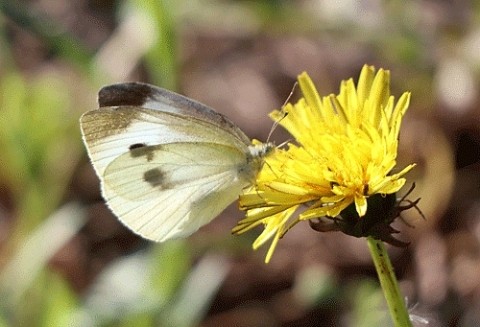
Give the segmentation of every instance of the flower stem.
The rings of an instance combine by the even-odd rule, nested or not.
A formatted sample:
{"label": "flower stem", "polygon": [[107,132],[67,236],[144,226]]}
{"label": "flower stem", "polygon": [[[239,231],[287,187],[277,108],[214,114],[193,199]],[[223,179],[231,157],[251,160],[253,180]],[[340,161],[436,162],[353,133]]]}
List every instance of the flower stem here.
{"label": "flower stem", "polygon": [[396,277],[393,270],[393,267],[389,258],[388,254],[382,241],[374,239],[373,237],[367,237],[368,244],[380,282],[393,322],[395,327],[411,327],[412,325],[405,303],[400,291]]}

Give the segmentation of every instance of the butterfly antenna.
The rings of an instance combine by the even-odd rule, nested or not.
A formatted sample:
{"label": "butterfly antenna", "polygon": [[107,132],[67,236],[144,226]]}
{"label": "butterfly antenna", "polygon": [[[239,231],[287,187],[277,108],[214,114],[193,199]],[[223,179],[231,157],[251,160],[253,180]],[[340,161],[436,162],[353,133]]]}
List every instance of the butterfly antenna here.
{"label": "butterfly antenna", "polygon": [[290,138],[285,141],[281,143],[277,146],[277,148],[281,148],[283,147],[292,141],[292,139]]}
{"label": "butterfly antenna", "polygon": [[281,120],[283,120],[288,114],[288,112],[284,111],[285,106],[286,106],[293,95],[294,91],[298,84],[298,82],[296,81],[293,86],[287,98],[283,104],[281,108],[281,112],[283,113],[282,117],[276,120],[275,121],[269,133],[267,139],[267,141],[268,143],[274,131],[279,124]]}

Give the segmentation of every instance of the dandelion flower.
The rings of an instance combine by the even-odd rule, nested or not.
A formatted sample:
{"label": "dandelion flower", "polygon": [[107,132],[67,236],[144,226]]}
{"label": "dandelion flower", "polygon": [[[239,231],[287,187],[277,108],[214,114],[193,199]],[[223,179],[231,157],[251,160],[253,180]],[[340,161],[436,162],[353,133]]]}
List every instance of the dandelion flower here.
{"label": "dandelion flower", "polygon": [[[380,69],[377,73],[374,67],[365,65],[361,71],[357,86],[352,79],[341,82],[339,94],[320,97],[311,79],[305,72],[297,77],[303,97],[295,104],[288,104],[281,110],[275,110],[269,115],[273,120],[278,121],[296,140],[288,144],[287,149],[278,149],[271,155],[267,157],[261,171],[256,178],[255,185],[240,196],[240,208],[246,211],[246,215],[233,230],[236,235],[263,224],[264,230],[252,245],[256,249],[272,238],[271,245],[266,258],[268,263],[279,239],[294,225],[300,221],[338,216],[348,208],[354,212],[358,219],[364,219],[375,194],[384,197],[395,193],[402,188],[406,181],[402,176],[413,168],[414,163],[400,170],[396,166],[396,162],[399,132],[402,119],[409,105],[410,93],[404,92],[397,101],[390,93],[390,71]],[[344,231],[341,227],[332,227]],[[341,222],[333,226],[341,226]]]}

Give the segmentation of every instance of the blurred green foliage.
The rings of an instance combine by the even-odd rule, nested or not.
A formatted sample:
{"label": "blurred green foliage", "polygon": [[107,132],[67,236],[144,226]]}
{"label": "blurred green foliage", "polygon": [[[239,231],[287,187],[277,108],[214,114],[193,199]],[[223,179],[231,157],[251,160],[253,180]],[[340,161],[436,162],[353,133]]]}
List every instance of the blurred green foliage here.
{"label": "blurred green foliage", "polygon": [[[0,105],[2,112],[0,123],[0,145],[3,151],[0,162],[2,169],[0,173],[3,181],[12,193],[13,201],[20,217],[17,222],[23,226],[18,226],[22,234],[29,232],[57,207],[65,193],[68,181],[74,168],[75,160],[79,157],[80,149],[79,134],[75,120],[71,119],[69,91],[64,83],[53,76],[43,75],[32,81],[25,80],[19,73],[13,71],[3,75],[0,81]],[[65,162],[65,158],[70,158],[72,162]]]}
{"label": "blurred green foliage", "polygon": [[[83,297],[74,291],[62,275],[51,270],[47,265],[49,258],[81,228],[85,221],[85,212],[77,208],[58,209],[64,199],[73,172],[83,151],[78,123],[79,115],[89,108],[78,108],[79,102],[74,101],[80,96],[92,96],[85,94],[77,94],[83,90],[67,82],[68,76],[40,73],[33,77],[25,77],[13,64],[6,35],[2,33],[2,42],[5,46],[3,59],[4,72],[0,78],[0,147],[2,151],[0,158],[0,180],[3,186],[10,194],[14,215],[8,244],[2,247],[2,269],[0,273],[0,326],[152,326],[168,320],[173,311],[171,305],[188,276],[192,273],[188,250],[183,242],[154,247],[140,256],[135,264],[146,268],[136,276],[126,275],[121,283],[112,285],[110,277],[132,268],[127,265],[113,264],[107,272],[110,276],[99,276],[97,283]],[[4,15],[41,39],[59,58],[67,61],[84,71],[85,84],[91,83],[94,89],[103,78],[95,69],[94,56],[86,51],[80,42],[28,7],[8,1],[2,1],[0,8]],[[175,38],[170,10],[165,9],[167,4],[160,1],[131,1],[130,7],[136,6],[145,12],[156,28],[157,38],[146,55],[152,77],[160,84],[174,88],[176,83]],[[128,294],[128,286],[136,277],[145,283],[133,298],[126,296],[119,307],[118,294]],[[188,326],[196,323],[202,316],[179,316],[178,325]],[[109,305],[114,316],[97,310]],[[148,305],[138,305],[140,299],[150,299]],[[218,274],[217,284],[225,275]],[[205,300],[208,304],[211,293]]]}
{"label": "blurred green foliage", "polygon": [[[67,205],[69,183],[84,151],[80,138],[78,119],[81,113],[89,110],[79,98],[92,98],[96,96],[70,80],[69,72],[61,76],[39,72],[28,74],[14,66],[8,35],[3,29],[6,20],[10,20],[39,39],[55,59],[74,68],[87,88],[96,89],[102,84],[115,82],[96,63],[98,54],[88,50],[80,41],[22,2],[2,0],[0,4],[0,44],[2,49],[0,85],[0,182],[3,197],[8,198],[8,217],[0,217],[7,222],[10,234],[0,254],[0,326],[173,326],[194,326],[200,323],[227,273],[229,265],[217,258],[202,257],[185,243],[181,241],[152,246],[145,250],[112,263],[82,295],[74,291],[61,273],[54,271],[48,264],[49,259],[81,229],[87,217],[80,207]],[[424,55],[432,50],[414,23],[417,2],[384,1],[384,20],[390,23],[384,34],[343,11],[324,15],[321,19],[304,10],[300,10],[294,1],[193,1],[189,2],[170,0],[118,1],[117,24],[140,11],[144,26],[150,26],[153,37],[141,58],[152,83],[171,89],[177,89],[180,74],[179,37],[182,27],[180,20],[190,28],[208,27],[215,31],[221,23],[247,33],[267,32],[279,38],[295,34],[315,38],[328,32],[335,44],[353,44],[353,50],[361,43],[387,66],[390,62],[404,72],[403,78],[392,82],[409,86],[413,94],[425,92],[425,85],[431,84],[433,56]],[[386,326],[383,303],[377,284],[366,280],[342,286],[329,274],[316,271],[303,274],[295,286],[298,298],[308,308],[347,310],[355,326]],[[434,97],[424,97],[417,100],[428,108]]]}

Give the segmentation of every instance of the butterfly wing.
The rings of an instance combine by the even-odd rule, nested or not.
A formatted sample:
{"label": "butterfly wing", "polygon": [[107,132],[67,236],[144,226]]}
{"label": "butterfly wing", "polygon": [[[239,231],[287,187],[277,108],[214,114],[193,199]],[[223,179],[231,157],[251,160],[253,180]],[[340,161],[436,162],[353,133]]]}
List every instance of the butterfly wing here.
{"label": "butterfly wing", "polygon": [[86,112],[80,119],[83,138],[97,174],[101,179],[107,165],[117,157],[129,151],[132,146],[145,146],[183,142],[206,142],[234,146],[246,152],[251,140],[235,125],[227,118],[202,104],[170,91],[142,83],[125,83],[112,85],[102,88],[99,93],[99,109]]}
{"label": "butterfly wing", "polygon": [[121,221],[135,232],[149,239],[160,241],[189,235],[216,216],[235,199],[254,174],[247,160],[249,140],[242,131],[222,115],[199,103],[172,92],[141,83],[127,83],[104,87],[99,94],[100,109],[87,112],[81,118],[82,135],[95,170],[101,181],[102,193],[108,205]]}
{"label": "butterfly wing", "polygon": [[241,191],[248,183],[238,172],[240,167],[245,165],[245,155],[236,148],[212,143],[171,143],[137,148],[115,159],[106,169],[102,186],[103,194],[109,206],[126,226],[142,236],[151,240],[160,241],[189,235],[221,213],[223,209],[236,199]]}

